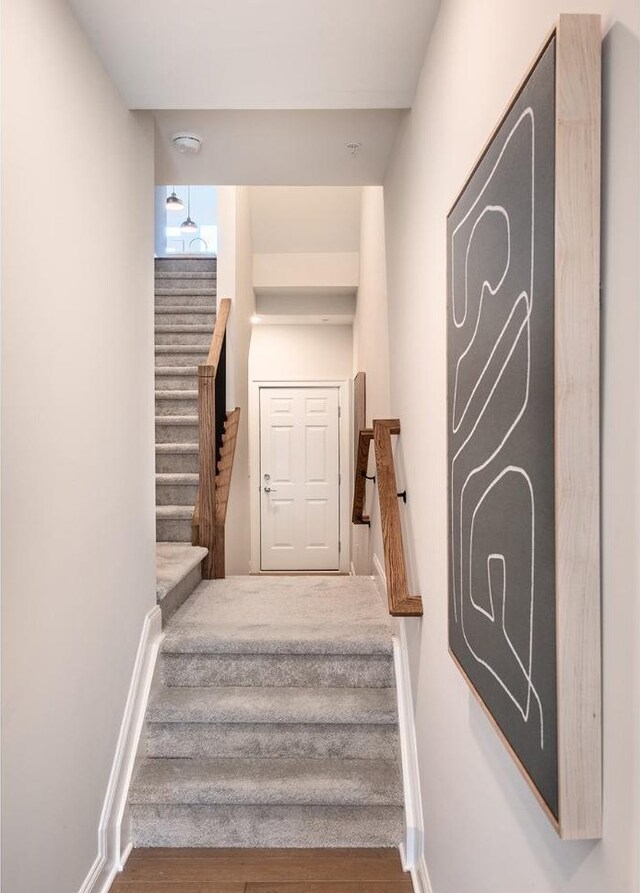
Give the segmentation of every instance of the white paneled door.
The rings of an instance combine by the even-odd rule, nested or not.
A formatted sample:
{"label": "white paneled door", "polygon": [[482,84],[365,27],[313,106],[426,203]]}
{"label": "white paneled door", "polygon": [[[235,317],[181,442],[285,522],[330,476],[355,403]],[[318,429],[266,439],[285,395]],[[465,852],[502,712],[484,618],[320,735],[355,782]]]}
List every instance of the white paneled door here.
{"label": "white paneled door", "polygon": [[260,466],[261,532],[261,570],[287,571],[339,570],[339,389],[332,387],[265,387],[260,389]]}

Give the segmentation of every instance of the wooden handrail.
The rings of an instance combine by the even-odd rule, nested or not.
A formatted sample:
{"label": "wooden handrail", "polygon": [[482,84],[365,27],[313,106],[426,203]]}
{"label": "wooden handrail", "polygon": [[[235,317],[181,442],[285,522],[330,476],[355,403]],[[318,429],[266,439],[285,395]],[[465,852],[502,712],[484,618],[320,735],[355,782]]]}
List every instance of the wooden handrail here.
{"label": "wooden handrail", "polygon": [[[225,376],[224,372],[226,328],[231,308],[231,299],[225,298],[219,302],[216,315],[216,321],[206,363],[198,367],[198,421],[199,437],[198,486],[192,524],[192,544],[207,547],[208,553],[202,564],[202,574],[205,579],[224,577],[224,529],[233,458],[238,427],[239,408],[227,415],[225,408]],[[221,488],[224,493],[224,512],[219,509],[219,492]],[[232,448],[225,451],[225,435],[228,442],[232,437]],[[225,457],[225,468],[220,469],[223,453]]]}
{"label": "wooden handrail", "polygon": [[377,483],[379,498],[389,606],[390,613],[394,616],[421,616],[423,612],[422,597],[409,595],[401,526],[395,470],[391,442],[391,434],[400,434],[400,421],[395,420],[375,420],[373,424]]}
{"label": "wooden handrail", "polygon": [[364,514],[364,509],[366,490],[366,484],[370,446],[372,440],[374,435],[373,429],[365,429],[360,430],[358,434],[357,452],[355,472],[353,505],[352,514],[352,523],[358,525],[370,525],[370,520],[369,516]]}
{"label": "wooden handrail", "polygon": [[390,435],[400,435],[401,427],[398,419],[382,420],[373,420],[373,429],[362,429],[359,434],[352,520],[354,524],[367,524],[371,520],[364,513],[364,503],[369,449],[372,439],[375,447],[376,479],[380,509],[389,612],[393,616],[423,616],[422,597],[409,595],[397,490],[396,476]]}
{"label": "wooden handrail", "polygon": [[206,365],[215,367],[217,369],[219,364],[232,302],[229,298],[224,298],[220,300],[217,308],[215,325],[209,350]]}

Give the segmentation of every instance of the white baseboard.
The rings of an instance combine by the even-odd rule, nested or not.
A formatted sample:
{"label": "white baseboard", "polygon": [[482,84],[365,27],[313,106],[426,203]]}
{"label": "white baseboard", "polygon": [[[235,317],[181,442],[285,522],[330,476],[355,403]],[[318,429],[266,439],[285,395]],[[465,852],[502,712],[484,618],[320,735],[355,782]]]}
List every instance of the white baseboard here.
{"label": "white baseboard", "polygon": [[406,643],[402,621],[398,624],[399,630],[393,637],[394,664],[398,703],[398,715],[404,794],[405,824],[405,837],[402,854],[405,870],[409,870],[417,866],[423,851],[423,821],[414,718]]}
{"label": "white baseboard", "polygon": [[431,883],[426,863],[423,852],[417,865],[411,869],[411,876],[415,893],[433,893],[433,889]]}
{"label": "white baseboard", "polygon": [[111,872],[107,869],[105,855],[99,854],[80,888],[79,893],[98,893],[98,891],[108,891],[114,878],[116,873],[116,869]]}
{"label": "white baseboard", "polygon": [[[413,622],[395,617],[393,642],[395,675],[396,680],[405,812],[405,838],[400,848],[401,859],[404,869],[411,873],[415,893],[433,893],[425,860],[423,816],[414,710],[409,665],[405,623]],[[382,597],[387,603],[386,577],[381,561],[374,552],[373,559],[373,576]]]}
{"label": "white baseboard", "polygon": [[98,829],[98,854],[94,863],[80,889],[79,893],[107,893],[116,874],[123,868],[131,848],[129,841],[122,841],[122,827],[128,791],[143,725],[158,652],[162,636],[162,624],[160,608],[156,606],[148,612],[144,620],[123,717]]}

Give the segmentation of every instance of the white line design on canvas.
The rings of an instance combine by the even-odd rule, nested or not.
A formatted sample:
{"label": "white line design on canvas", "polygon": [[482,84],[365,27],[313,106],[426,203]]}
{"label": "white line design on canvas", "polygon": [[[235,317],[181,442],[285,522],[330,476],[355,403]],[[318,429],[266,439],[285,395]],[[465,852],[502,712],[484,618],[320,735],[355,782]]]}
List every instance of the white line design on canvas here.
{"label": "white line design on canvas", "polygon": [[[465,499],[470,482],[499,456],[525,413],[529,400],[531,369],[531,340],[530,323],[533,304],[535,196],[534,182],[535,164],[535,121],[532,108],[527,108],[521,114],[505,140],[498,157],[474,202],[451,235],[451,280],[452,294],[451,309],[454,326],[459,329],[465,325],[469,310],[469,258],[472,245],[481,224],[488,219],[503,220],[505,228],[506,261],[497,282],[493,285],[485,279],[481,287],[476,320],[471,338],[457,360],[454,383],[452,413],[452,433],[456,434],[464,423],[480,388],[491,383],[489,370],[498,351],[512,343],[496,374],[488,394],[478,410],[470,430],[451,460],[451,508],[452,576],[454,620],[460,623],[465,642],[472,657],[492,675],[526,722],[530,719],[532,698],[536,703],[540,720],[540,747],[544,749],[544,723],[542,702],[533,682],[533,623],[535,594],[534,571],[535,543],[535,497],[529,475],[520,465],[510,464],[495,475],[473,508],[469,538],[468,585],[465,580],[463,539],[464,533]],[[525,125],[530,125],[531,159],[531,249],[529,290],[520,292],[515,300],[463,407],[459,409],[459,378],[463,361],[474,350],[487,298],[496,296],[504,284],[511,265],[512,249],[512,227],[507,209],[500,204],[487,204],[478,212],[467,240],[464,267],[464,304],[462,316],[458,315],[455,272],[456,235],[478,207],[490,184],[498,172],[506,152],[515,134]],[[474,597],[472,567],[473,545],[477,512],[490,492],[509,475],[526,482],[530,503],[531,540],[530,545],[530,589],[528,646],[526,658],[519,654],[507,630],[506,606],[508,594],[506,557],[501,552],[492,552],[487,558],[489,611]],[[488,456],[467,474],[456,501],[456,463],[473,439],[524,335],[526,348],[522,401],[508,427]],[[526,683],[526,696],[523,700],[514,693],[513,688],[473,646],[465,626],[465,602],[493,623],[497,623],[491,566],[501,568],[502,578],[500,632]],[[459,532],[455,529],[453,509],[457,504],[459,511]],[[521,320],[514,335],[511,331],[520,316]],[[455,550],[459,550],[459,563]]]}

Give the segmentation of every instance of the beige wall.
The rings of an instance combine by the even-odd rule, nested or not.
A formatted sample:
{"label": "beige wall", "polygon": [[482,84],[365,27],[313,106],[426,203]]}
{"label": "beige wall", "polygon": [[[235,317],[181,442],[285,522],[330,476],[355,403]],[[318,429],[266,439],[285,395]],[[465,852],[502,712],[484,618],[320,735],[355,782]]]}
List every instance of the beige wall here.
{"label": "beige wall", "polygon": [[352,374],[352,327],[345,325],[256,325],[253,329],[250,352],[249,376],[251,381],[268,380],[278,381],[348,379]]}
{"label": "beige wall", "polygon": [[97,855],[97,829],[144,616],[155,603],[154,524],[153,333],[153,133],[150,119],[126,110],[63,0],[4,0],[2,12],[2,562],[2,878],[5,893],[71,893],[78,890]]}
{"label": "beige wall", "polygon": [[[362,189],[360,233],[360,275],[355,318],[353,325],[354,345],[353,372],[364,371],[366,376],[367,425],[375,418],[387,418],[390,414],[389,386],[388,315],[385,252],[384,196],[382,187],[368,186]],[[367,510],[371,518],[371,528],[363,526],[352,526],[352,561],[356,574],[368,574],[372,573],[372,556],[375,552],[382,560],[382,546],[380,520],[377,504],[377,491],[373,483],[368,483],[366,497]],[[370,475],[375,465],[372,447],[370,453]]]}
{"label": "beige wall", "polygon": [[582,0],[580,11],[604,14],[603,279],[603,458],[604,837],[601,842],[560,842],[447,654],[446,412],[445,325],[446,267],[445,216],[477,155],[559,11],[576,12],[576,3],[538,0],[515,4],[512,0],[443,0],[424,66],[413,111],[401,129],[385,184],[386,226],[390,321],[391,409],[403,419],[398,456],[410,495],[407,511],[412,582],[425,601],[424,621],[404,621],[409,632],[424,813],[427,857],[434,893],[510,893],[527,890],[539,893],[635,893],[638,889],[638,560],[638,369],[639,353],[638,282],[638,12],[635,0]]}
{"label": "beige wall", "polygon": [[253,245],[255,253],[271,255],[296,253],[303,254],[313,253],[336,254],[358,251],[360,213],[361,187],[293,186],[251,186],[250,191]]}
{"label": "beige wall", "polygon": [[248,187],[219,187],[219,210],[218,296],[232,298],[233,306],[229,322],[227,344],[227,408],[240,407],[241,411],[226,526],[226,573],[230,575],[247,574],[249,570],[250,549],[249,500],[248,409],[248,369],[251,332],[251,317],[255,310],[255,300],[252,283],[252,259],[251,212]]}

